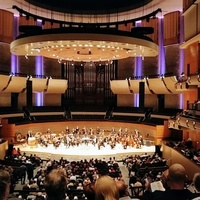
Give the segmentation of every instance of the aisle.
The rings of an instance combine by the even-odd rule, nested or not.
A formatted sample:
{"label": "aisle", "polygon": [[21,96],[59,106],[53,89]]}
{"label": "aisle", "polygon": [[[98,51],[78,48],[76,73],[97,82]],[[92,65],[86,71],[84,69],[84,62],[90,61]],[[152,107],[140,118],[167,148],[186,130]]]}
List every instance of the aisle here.
{"label": "aisle", "polygon": [[[128,170],[124,164],[122,163],[124,162],[118,162],[118,164],[122,174],[122,176],[125,182],[129,189],[129,181]],[[130,189],[129,192],[130,194]]]}

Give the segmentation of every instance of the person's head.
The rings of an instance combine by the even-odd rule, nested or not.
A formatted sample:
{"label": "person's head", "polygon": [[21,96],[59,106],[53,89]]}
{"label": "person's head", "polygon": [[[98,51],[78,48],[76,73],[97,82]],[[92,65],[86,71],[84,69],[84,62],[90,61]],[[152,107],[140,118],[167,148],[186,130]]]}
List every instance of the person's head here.
{"label": "person's head", "polygon": [[109,176],[105,175],[98,178],[95,183],[95,192],[96,200],[115,200],[119,199],[119,194],[118,189],[116,185],[115,180]]}
{"label": "person's head", "polygon": [[90,182],[92,183],[85,183],[87,184],[83,183],[83,187],[84,193],[88,200],[94,200],[95,198],[95,189],[94,182]]}
{"label": "person's head", "polygon": [[6,200],[9,194],[10,190],[10,175],[7,171],[0,169],[0,200]]}
{"label": "person's head", "polygon": [[65,198],[65,194],[67,186],[67,181],[65,171],[61,169],[54,169],[45,177],[44,186],[47,196],[48,199],[53,199],[60,200]]}
{"label": "person's head", "polygon": [[198,192],[200,192],[200,173],[195,173],[194,175],[193,182],[195,187]]}
{"label": "person's head", "polygon": [[168,174],[167,178],[169,186],[172,189],[184,189],[185,182],[186,180],[186,173],[185,169],[181,164],[175,163],[176,164],[171,165],[168,170]]}
{"label": "person's head", "polygon": [[116,182],[115,182],[119,193],[119,197],[122,197],[129,196],[129,194],[127,186],[123,180],[116,180]]}

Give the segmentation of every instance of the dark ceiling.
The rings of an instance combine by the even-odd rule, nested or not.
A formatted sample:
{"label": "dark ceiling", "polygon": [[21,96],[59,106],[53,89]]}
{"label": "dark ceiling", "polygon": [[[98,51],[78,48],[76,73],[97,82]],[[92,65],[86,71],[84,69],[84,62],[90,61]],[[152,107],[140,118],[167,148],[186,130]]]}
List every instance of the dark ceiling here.
{"label": "dark ceiling", "polygon": [[141,7],[154,0],[97,0],[99,1],[91,0],[50,0],[46,1],[42,0],[24,0],[29,3],[49,10],[63,12],[63,13],[84,14],[108,14],[117,13],[134,9]]}

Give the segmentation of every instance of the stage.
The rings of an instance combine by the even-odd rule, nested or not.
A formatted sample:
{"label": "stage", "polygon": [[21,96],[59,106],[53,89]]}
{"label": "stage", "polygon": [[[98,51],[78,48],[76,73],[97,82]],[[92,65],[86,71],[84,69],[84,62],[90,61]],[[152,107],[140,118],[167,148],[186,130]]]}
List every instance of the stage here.
{"label": "stage", "polygon": [[128,145],[127,149],[124,149],[121,144],[117,144],[112,150],[110,146],[111,145],[105,145],[105,147],[102,146],[99,150],[98,145],[86,144],[82,144],[78,146],[74,146],[66,147],[62,142],[57,148],[52,145],[54,144],[49,144],[47,147],[39,145],[31,146],[27,144],[19,145],[15,146],[15,148],[20,148],[21,152],[22,153],[26,152],[27,155],[34,154],[38,156],[43,159],[51,158],[52,159],[56,159],[56,160],[62,157],[69,160],[76,160],[85,159],[96,158],[100,159],[105,158],[106,160],[110,158],[111,157],[115,157],[117,161],[122,159],[128,155],[140,155],[146,153],[153,155],[155,151],[155,147],[154,145],[150,146],[141,146],[141,148],[137,148],[129,147]]}

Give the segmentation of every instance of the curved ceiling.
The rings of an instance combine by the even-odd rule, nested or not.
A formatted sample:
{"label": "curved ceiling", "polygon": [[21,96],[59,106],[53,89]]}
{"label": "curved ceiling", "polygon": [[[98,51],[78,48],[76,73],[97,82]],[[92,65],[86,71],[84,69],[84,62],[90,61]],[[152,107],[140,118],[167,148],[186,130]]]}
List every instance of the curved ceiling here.
{"label": "curved ceiling", "polygon": [[[3,9],[14,13],[15,16],[19,16],[19,12],[15,9],[12,9],[14,5],[18,7],[27,12],[46,18],[52,18],[56,20],[64,20],[76,22],[81,23],[79,22],[90,23],[104,23],[120,21],[129,20],[135,19],[148,14],[160,8],[163,11],[156,17],[163,17],[165,14],[179,10],[182,11],[183,4],[182,0],[149,0],[147,4],[134,9],[122,12],[119,12],[121,10],[130,9],[134,7],[139,6],[138,2],[143,2],[144,5],[144,0],[107,0],[109,1],[103,0],[96,1],[88,0],[81,1],[75,0],[50,0],[46,1],[42,0],[0,0],[1,9]],[[49,2],[45,4],[51,4],[52,1],[56,2],[56,3],[55,8],[62,6],[56,6],[57,5],[63,5],[64,10],[72,10],[73,7],[70,8],[70,2],[76,2],[75,6],[82,12],[78,14],[74,13],[66,13],[55,11],[52,12],[47,9],[31,4],[32,1],[45,2]],[[104,7],[108,4],[112,9],[116,9],[118,1],[122,2],[118,7],[118,13],[111,13],[111,10],[106,14],[98,14],[95,9]],[[88,2],[92,2],[91,6],[93,6],[93,14],[89,14],[92,12],[89,9],[87,14],[83,13],[83,8],[86,7],[88,8]],[[94,17],[94,10],[96,15]],[[103,2],[107,2],[104,5]],[[64,6],[65,3],[68,6]],[[53,3],[50,7],[52,8]],[[125,6],[120,6],[123,4]]]}
{"label": "curved ceiling", "polygon": [[24,0],[29,3],[49,10],[68,13],[79,14],[108,14],[122,12],[127,11],[141,7],[149,3],[154,0],[107,0],[101,0],[97,1],[91,0],[86,0],[82,1],[78,0],[64,0],[66,1],[60,0],[48,0],[48,3],[43,0]]}
{"label": "curved ceiling", "polygon": [[77,28],[63,28],[61,29],[49,29],[43,30],[37,33],[27,34],[23,34],[11,43],[10,49],[12,53],[16,55],[35,56],[42,55],[42,56],[60,60],[68,60],[75,61],[92,62],[115,60],[136,56],[146,57],[147,56],[156,56],[158,53],[158,46],[150,40],[146,39],[149,37],[138,37],[134,36],[131,32],[129,33],[122,31],[107,31],[107,29],[97,29],[93,30]]}

